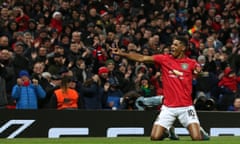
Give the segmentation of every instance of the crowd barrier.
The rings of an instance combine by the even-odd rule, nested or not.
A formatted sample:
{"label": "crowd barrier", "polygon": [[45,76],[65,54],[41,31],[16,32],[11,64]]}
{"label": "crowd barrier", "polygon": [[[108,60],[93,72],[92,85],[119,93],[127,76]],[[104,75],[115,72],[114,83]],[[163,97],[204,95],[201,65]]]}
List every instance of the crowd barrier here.
{"label": "crowd barrier", "polygon": [[[49,138],[72,137],[108,137],[131,136],[149,136],[151,131],[152,125],[155,119],[159,112],[157,111],[108,111],[100,110],[102,111],[78,110],[65,110],[61,111],[55,110],[6,110],[0,109],[0,138],[27,138],[40,137]],[[240,136],[240,124],[239,117],[240,113],[236,112],[212,112],[214,111],[207,112],[198,112],[198,115],[201,122],[202,127],[212,136],[220,136],[225,135]],[[176,133],[180,135],[189,135],[185,128],[181,127],[178,121],[175,124],[176,129]]]}

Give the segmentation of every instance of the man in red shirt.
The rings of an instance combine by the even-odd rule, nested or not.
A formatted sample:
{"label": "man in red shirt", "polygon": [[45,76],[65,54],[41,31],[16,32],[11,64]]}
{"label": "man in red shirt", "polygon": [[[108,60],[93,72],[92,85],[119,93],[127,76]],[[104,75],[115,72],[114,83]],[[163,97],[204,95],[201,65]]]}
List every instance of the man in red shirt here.
{"label": "man in red shirt", "polygon": [[175,37],[171,46],[171,55],[165,54],[166,55],[158,54],[150,56],[142,55],[135,53],[130,54],[122,52],[118,49],[114,48],[112,49],[113,53],[118,55],[123,56],[135,61],[144,62],[154,62],[155,65],[161,68],[163,87],[164,102],[162,107],[161,112],[155,121],[152,129],[151,136],[151,140],[164,140],[166,131],[170,129],[177,117],[181,124],[188,129],[190,135],[193,140],[201,140],[206,139],[203,135],[203,133],[200,129],[200,123],[195,109],[193,105],[192,98],[192,79],[194,74],[201,72],[201,68],[199,64],[194,60],[186,57],[185,52],[187,49],[188,44],[188,40],[184,37],[179,36]]}

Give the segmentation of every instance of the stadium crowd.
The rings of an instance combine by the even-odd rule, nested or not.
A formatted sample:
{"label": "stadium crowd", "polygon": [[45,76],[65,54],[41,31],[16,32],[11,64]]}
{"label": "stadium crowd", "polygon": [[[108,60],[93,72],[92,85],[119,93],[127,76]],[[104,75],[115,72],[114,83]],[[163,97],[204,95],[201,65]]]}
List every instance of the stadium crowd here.
{"label": "stadium crowd", "polygon": [[240,107],[239,101],[240,75],[240,41],[239,37],[240,15],[240,0],[1,0],[0,25],[0,107],[11,109],[42,109],[46,108],[67,109],[135,109],[134,105],[137,95],[147,97],[163,95],[160,68],[156,67],[152,63],[146,64],[132,61],[111,53],[111,48],[118,48],[129,53],[140,53],[144,55],[151,55],[159,53],[167,54],[171,52],[172,36],[181,35],[189,38],[189,47],[186,53],[189,57],[197,60],[202,67],[202,73],[193,79],[193,92],[192,96],[197,110],[239,111]]}

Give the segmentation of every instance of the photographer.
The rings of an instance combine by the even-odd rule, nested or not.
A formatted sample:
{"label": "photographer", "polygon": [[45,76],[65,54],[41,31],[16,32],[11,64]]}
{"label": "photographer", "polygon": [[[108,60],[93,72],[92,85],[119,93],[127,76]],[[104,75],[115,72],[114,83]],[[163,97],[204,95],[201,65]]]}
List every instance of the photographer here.
{"label": "photographer", "polygon": [[17,84],[15,85],[14,86],[12,90],[12,98],[16,100],[16,109],[38,109],[38,98],[45,98],[46,94],[46,93],[42,87],[38,84],[38,80],[34,79],[30,80],[30,76],[27,70],[21,70],[19,73],[19,78],[17,78]]}

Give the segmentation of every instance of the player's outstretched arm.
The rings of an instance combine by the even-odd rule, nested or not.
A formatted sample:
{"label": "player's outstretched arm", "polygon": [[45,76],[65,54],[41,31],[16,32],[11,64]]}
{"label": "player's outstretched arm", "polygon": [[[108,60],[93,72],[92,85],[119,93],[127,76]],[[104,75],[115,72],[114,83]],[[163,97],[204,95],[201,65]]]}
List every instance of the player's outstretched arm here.
{"label": "player's outstretched arm", "polygon": [[116,48],[111,48],[112,52],[112,54],[114,54],[125,57],[132,60],[140,62],[153,62],[153,58],[152,56],[148,56],[142,55],[138,53],[130,53],[122,52],[120,49]]}

